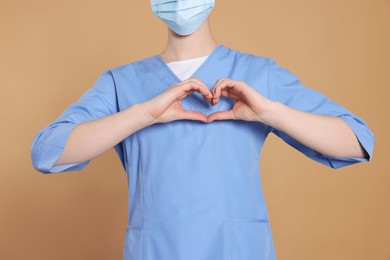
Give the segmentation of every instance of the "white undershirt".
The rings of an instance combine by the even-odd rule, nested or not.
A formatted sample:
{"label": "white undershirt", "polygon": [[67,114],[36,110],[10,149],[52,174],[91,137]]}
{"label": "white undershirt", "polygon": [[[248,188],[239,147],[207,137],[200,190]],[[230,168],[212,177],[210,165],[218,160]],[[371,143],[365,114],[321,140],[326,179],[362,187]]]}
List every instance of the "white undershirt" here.
{"label": "white undershirt", "polygon": [[175,74],[181,81],[188,79],[201,65],[207,58],[209,55],[205,56],[204,56],[196,58],[178,61],[175,61],[167,63],[167,65]]}

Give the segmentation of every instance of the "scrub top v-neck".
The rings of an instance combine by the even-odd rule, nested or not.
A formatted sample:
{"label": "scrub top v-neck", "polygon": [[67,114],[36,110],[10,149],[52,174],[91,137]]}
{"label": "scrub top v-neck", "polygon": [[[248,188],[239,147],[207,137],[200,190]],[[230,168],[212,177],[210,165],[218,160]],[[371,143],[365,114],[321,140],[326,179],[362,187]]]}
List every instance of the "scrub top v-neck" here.
{"label": "scrub top v-neck", "polygon": [[[324,165],[335,169],[371,160],[373,155],[374,135],[364,120],[323,94],[302,84],[296,76],[270,58],[246,53],[228,48],[221,44],[217,46],[192,76],[200,79],[211,89],[218,79],[225,78],[244,81],[262,95],[296,109],[317,114],[337,116],[348,124],[369,156],[365,158],[329,157],[304,145],[278,129],[260,122],[239,120],[217,120],[210,123],[190,120],[181,120],[150,125],[135,132],[113,147],[119,157],[128,181],[128,224],[124,240],[123,260],[272,260],[276,258],[271,229],[261,183],[259,162],[261,150],[268,134],[273,133],[308,158]],[[73,128],[80,123],[112,115],[129,107],[149,100],[181,81],[157,55],[149,57],[104,71],[93,85],[75,102],[70,105],[60,116],[37,133],[31,147],[31,155],[33,166],[42,173],[53,173],[82,170],[90,161],[53,166],[59,157]],[[194,92],[182,100],[182,108],[199,111],[207,115],[214,112],[231,109],[234,103],[232,99],[223,96],[215,106],[204,100],[200,93]]]}
{"label": "scrub top v-neck", "polygon": [[183,60],[170,62],[166,63],[169,68],[177,77],[179,80],[183,81],[191,77],[195,72],[207,58],[210,55],[206,55],[201,57]]}
{"label": "scrub top v-neck", "polygon": [[[198,77],[197,73],[198,74],[201,71],[203,66],[207,66],[208,61],[212,58],[213,54],[214,54],[219,51],[219,50],[222,46],[222,44],[218,44],[216,48],[208,55],[207,56],[205,60],[204,57],[196,58],[195,59],[199,59],[203,59],[203,61],[201,65],[195,71],[195,72],[190,75],[189,78],[194,77]],[[155,55],[154,58],[156,58],[167,71],[173,77],[175,81],[175,83],[178,83],[182,81],[171,69],[167,64],[161,57],[160,55]],[[190,60],[186,60],[182,61],[185,63],[188,62],[192,62],[194,59],[191,59]],[[171,63],[175,63],[175,60],[174,62]]]}

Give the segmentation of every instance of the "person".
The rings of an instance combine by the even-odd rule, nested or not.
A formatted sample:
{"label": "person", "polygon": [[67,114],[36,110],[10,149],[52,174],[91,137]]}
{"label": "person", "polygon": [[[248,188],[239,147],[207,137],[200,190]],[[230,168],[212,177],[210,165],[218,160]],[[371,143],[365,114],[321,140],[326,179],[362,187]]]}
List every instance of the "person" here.
{"label": "person", "polygon": [[128,219],[123,255],[124,260],[217,260],[276,259],[273,240],[266,204],[263,196],[259,165],[260,152],[268,134],[273,133],[309,158],[329,167],[336,169],[373,159],[374,135],[362,119],[323,94],[302,84],[294,74],[271,58],[238,51],[217,42],[211,33],[209,15],[215,4],[214,0],[183,1],[151,0],[152,12],[168,26],[168,40],[166,48],[161,53],[107,70],[100,74],[97,80],[77,101],[73,103],[55,120],[39,131],[35,137],[31,149],[32,165],[43,174],[82,170],[91,160],[113,147],[118,155],[127,175],[129,188]]}

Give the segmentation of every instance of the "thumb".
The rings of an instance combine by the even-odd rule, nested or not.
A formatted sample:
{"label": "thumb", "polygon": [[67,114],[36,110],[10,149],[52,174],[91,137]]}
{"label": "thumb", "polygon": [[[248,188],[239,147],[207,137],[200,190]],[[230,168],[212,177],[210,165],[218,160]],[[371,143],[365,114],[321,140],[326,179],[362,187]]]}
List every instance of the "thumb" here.
{"label": "thumb", "polygon": [[211,122],[215,120],[219,120],[234,119],[232,120],[236,119],[234,115],[232,110],[227,110],[223,111],[219,111],[212,114],[208,116],[207,121],[207,122]]}
{"label": "thumb", "polygon": [[183,110],[179,112],[181,113],[180,114],[179,119],[197,120],[205,122],[207,122],[207,117],[206,115],[202,113],[197,111],[187,110]]}

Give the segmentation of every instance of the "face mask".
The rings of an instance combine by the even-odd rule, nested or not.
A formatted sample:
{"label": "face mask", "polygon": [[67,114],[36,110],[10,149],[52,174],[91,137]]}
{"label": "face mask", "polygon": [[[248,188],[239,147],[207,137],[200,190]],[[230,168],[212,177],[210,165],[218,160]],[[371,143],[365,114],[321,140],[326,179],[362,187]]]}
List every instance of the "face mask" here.
{"label": "face mask", "polygon": [[189,35],[196,31],[203,23],[206,19],[213,8],[215,4],[215,0],[151,0],[151,4],[153,13],[158,17],[172,30],[176,33],[180,35]]}

